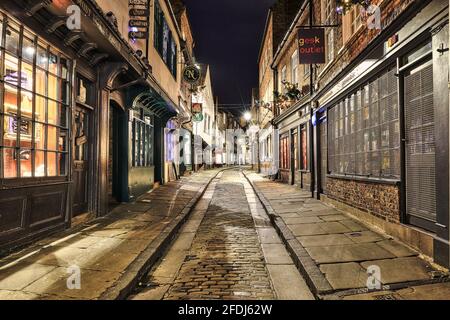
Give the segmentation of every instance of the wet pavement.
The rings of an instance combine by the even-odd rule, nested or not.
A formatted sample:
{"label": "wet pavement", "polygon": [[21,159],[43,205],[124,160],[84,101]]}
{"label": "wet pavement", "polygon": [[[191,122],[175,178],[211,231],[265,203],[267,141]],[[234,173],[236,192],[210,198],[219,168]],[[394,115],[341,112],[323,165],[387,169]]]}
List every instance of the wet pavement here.
{"label": "wet pavement", "polygon": [[166,241],[181,223],[184,216],[188,214],[189,208],[219,170],[212,170],[200,172],[175,182],[168,183],[146,194],[133,203],[121,204],[105,217],[94,220],[44,239],[22,250],[0,260],[0,299],[117,299],[138,276],[147,263],[156,257]]}
{"label": "wet pavement", "polygon": [[[274,223],[284,242],[289,248],[313,291],[319,297],[325,299],[353,299],[370,299],[377,298],[382,299],[383,293],[374,293],[366,294],[367,290],[384,291],[385,299],[413,299],[420,295],[430,297],[441,289],[442,295],[437,294],[435,298],[450,298],[447,294],[449,285],[444,283],[450,279],[448,273],[435,265],[422,258],[419,253],[401,242],[362,223],[350,215],[311,197],[311,192],[301,190],[297,187],[272,181],[247,170],[246,175],[254,187],[259,197],[273,218]],[[431,285],[431,287],[420,287],[420,285]]]}
{"label": "wet pavement", "polygon": [[271,226],[270,221],[252,188],[239,170],[228,170],[220,174],[213,182],[195,208],[191,217],[181,230],[177,239],[160,262],[142,281],[141,286],[131,298],[140,300],[167,299],[222,299],[226,300],[257,299],[313,299],[312,295],[275,231]]}

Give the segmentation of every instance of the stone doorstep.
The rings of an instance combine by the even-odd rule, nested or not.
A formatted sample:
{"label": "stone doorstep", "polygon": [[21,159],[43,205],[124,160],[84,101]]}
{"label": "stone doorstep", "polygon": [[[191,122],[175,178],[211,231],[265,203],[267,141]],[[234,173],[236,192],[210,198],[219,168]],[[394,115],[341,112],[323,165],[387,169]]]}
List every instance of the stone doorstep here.
{"label": "stone doorstep", "polygon": [[[27,297],[47,299],[122,299],[126,297],[140,278],[158,259],[191,213],[193,206],[202,196],[210,184],[225,168],[212,174],[204,185],[198,190],[184,210],[169,223],[160,230],[158,235],[145,246],[139,245],[142,249],[135,249],[133,259],[127,258],[128,262],[122,266],[123,270],[109,271],[102,267],[98,271],[91,269],[82,269],[82,277],[86,272],[88,279],[93,279],[85,285],[93,292],[87,295],[81,291],[71,292],[64,289],[65,284],[64,280],[67,276],[66,267],[60,267],[58,261],[42,264],[42,274],[40,274],[31,262],[32,256],[21,259],[23,254],[28,255],[32,250],[36,250],[38,244],[43,247],[42,254],[46,251],[45,247],[61,238],[69,238],[73,232],[82,239],[93,235],[84,235],[89,232],[90,226],[100,229],[94,231],[101,232],[102,221],[109,220],[105,217],[97,219],[96,223],[90,222],[83,226],[77,226],[50,237],[50,241],[42,240],[32,246],[3,259],[7,263],[15,263],[14,269],[19,268],[17,275],[23,273],[30,279],[22,286],[26,287],[22,295],[16,288],[21,285],[16,281],[23,281],[15,278],[1,280],[4,286],[0,292],[0,299],[10,297]],[[103,272],[111,276],[111,281],[105,280],[98,285],[94,282],[98,279],[97,272]],[[128,226],[136,223],[138,225],[142,223],[138,221],[119,220],[115,224]],[[55,244],[55,248],[66,249],[62,244]],[[67,246],[67,250],[81,250],[75,247]],[[82,247],[93,245],[99,245],[86,242]],[[100,238],[97,239],[114,239],[116,238]],[[23,260],[16,264],[16,260]],[[115,230],[109,228],[110,232]]]}

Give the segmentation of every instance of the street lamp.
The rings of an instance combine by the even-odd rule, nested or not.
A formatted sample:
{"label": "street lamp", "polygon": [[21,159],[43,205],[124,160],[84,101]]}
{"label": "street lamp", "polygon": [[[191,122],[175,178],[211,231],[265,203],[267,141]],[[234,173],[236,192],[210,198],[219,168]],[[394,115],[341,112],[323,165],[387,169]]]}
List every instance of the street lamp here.
{"label": "street lamp", "polygon": [[244,113],[244,118],[247,122],[251,120],[252,118],[252,116],[250,112],[248,111]]}

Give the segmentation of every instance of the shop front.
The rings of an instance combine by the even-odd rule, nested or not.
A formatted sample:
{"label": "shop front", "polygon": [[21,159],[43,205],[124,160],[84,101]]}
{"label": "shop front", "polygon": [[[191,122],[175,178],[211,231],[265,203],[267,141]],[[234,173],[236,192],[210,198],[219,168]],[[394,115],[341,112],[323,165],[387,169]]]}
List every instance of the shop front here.
{"label": "shop front", "polygon": [[[138,194],[146,188],[128,188],[128,178],[123,176],[124,168],[133,162],[133,178],[141,175],[134,168],[149,166],[153,152],[142,149],[145,144],[139,137],[147,138],[153,127],[162,128],[166,120],[161,109],[134,113],[131,119],[127,106],[138,106],[127,101],[127,84],[136,81],[149,83],[145,64],[130,53],[130,48],[93,4],[82,1],[82,30],[72,31],[68,29],[62,16],[71,1],[67,1],[63,4],[48,2],[1,1],[0,9],[0,255],[41,237],[91,218],[108,214],[110,198],[115,198],[117,204],[124,200],[123,194]],[[121,152],[133,122],[136,129],[133,133],[135,157],[131,159],[131,153]],[[154,153],[161,155],[163,151],[163,133],[154,131],[161,141]],[[160,168],[159,179],[163,178],[163,172]],[[155,113],[164,118],[154,117]]]}
{"label": "shop front", "polygon": [[448,5],[444,1],[434,1],[402,21],[409,21],[389,27],[377,41],[372,51],[353,68],[351,73],[343,76],[318,99],[316,135],[321,138],[316,147],[319,191],[324,199],[331,200],[334,204],[341,203],[359,209],[362,218],[374,224],[433,258],[437,263],[448,266],[449,174],[449,149],[448,51]]}
{"label": "shop front", "polygon": [[0,250],[22,238],[32,237],[41,231],[62,228],[67,222],[67,211],[71,204],[69,195],[70,185],[70,125],[71,113],[74,107],[71,96],[74,73],[74,62],[60,48],[47,41],[4,12],[0,11],[0,137]]}
{"label": "shop front", "polygon": [[282,182],[288,183],[299,187],[306,190],[310,191],[312,186],[311,156],[312,144],[310,108],[308,103],[300,103],[295,106],[291,106],[292,110],[287,109],[286,114],[281,114],[275,121],[279,133],[279,176]]}

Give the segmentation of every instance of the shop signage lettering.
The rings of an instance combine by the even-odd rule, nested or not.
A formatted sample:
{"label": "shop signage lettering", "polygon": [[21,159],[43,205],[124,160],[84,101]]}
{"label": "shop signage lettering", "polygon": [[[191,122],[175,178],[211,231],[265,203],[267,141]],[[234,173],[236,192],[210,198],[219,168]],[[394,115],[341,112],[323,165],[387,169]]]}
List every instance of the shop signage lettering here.
{"label": "shop signage lettering", "polygon": [[323,28],[311,28],[309,29],[300,29],[298,34],[299,56],[299,60],[300,64],[325,64],[325,34]]}
{"label": "shop signage lettering", "polygon": [[183,72],[183,78],[187,83],[191,83],[192,84],[198,82],[198,81],[200,78],[200,71],[196,66],[192,65],[190,65],[185,68]]}
{"label": "shop signage lettering", "polygon": [[149,24],[148,25],[148,21],[144,20],[130,20],[129,22],[129,26],[132,27],[144,28],[148,28]]}
{"label": "shop signage lettering", "polygon": [[129,11],[129,15],[132,17],[148,17],[149,15],[149,10],[147,9],[130,9]]}
{"label": "shop signage lettering", "polygon": [[146,39],[148,37],[148,33],[143,31],[130,31],[129,33],[129,37],[133,39]]}

